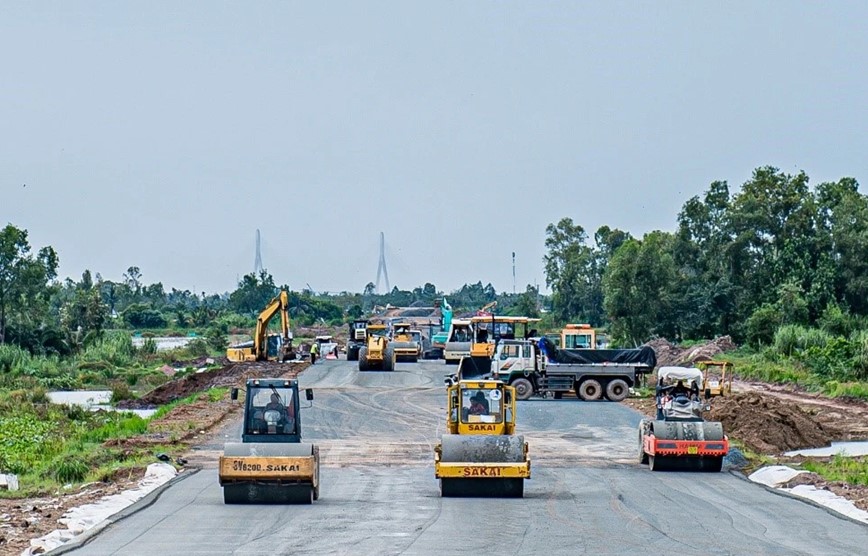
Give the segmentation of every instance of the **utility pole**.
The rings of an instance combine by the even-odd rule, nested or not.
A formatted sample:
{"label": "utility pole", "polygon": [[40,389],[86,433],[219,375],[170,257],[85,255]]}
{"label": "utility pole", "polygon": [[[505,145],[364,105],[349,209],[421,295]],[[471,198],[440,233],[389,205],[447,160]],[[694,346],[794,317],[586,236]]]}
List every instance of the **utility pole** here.
{"label": "utility pole", "polygon": [[515,252],[512,252],[512,266],[513,288],[513,293],[515,296],[516,292],[516,282],[515,261]]}

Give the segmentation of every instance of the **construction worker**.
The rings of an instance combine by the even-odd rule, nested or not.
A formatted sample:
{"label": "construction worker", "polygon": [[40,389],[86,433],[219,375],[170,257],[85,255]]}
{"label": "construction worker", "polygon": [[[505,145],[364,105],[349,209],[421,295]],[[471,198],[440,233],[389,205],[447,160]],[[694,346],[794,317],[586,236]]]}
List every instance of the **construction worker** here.
{"label": "construction worker", "polygon": [[317,356],[319,352],[319,344],[316,342],[314,342],[310,350],[310,361],[312,365],[315,364]]}

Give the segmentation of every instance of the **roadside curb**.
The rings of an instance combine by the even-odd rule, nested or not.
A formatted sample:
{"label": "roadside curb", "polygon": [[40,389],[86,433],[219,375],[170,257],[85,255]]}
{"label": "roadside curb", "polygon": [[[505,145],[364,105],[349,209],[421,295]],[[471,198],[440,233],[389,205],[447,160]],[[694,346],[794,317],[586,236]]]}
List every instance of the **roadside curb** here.
{"label": "roadside curb", "polygon": [[201,470],[197,468],[184,469],[184,471],[152,491],[140,499],[103,521],[65,543],[45,553],[46,556],[54,556],[64,554],[83,547],[104,530],[113,524],[117,523],[138,512],[154,504],[165,490],[189,477],[194,475]]}
{"label": "roadside curb", "polygon": [[856,519],[840,512],[834,509],[819,503],[811,499],[797,495],[779,488],[772,487],[758,482],[752,481],[745,475],[741,472],[736,470],[730,470],[729,473],[744,481],[762,488],[777,495],[793,499],[820,509],[840,519],[854,523],[864,527],[868,527],[868,523]]}

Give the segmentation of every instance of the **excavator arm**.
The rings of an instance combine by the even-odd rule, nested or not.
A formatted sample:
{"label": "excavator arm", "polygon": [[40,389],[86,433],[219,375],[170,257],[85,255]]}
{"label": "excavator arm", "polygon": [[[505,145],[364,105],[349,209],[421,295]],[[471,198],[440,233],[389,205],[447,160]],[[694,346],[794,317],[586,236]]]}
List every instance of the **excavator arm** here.
{"label": "excavator arm", "polygon": [[267,347],[267,334],[268,326],[272,318],[280,311],[281,317],[281,332],[284,345],[288,346],[291,342],[289,317],[288,310],[288,294],[284,289],[278,296],[272,299],[266,307],[260,314],[258,318],[254,335],[254,351],[258,358],[264,358]]}

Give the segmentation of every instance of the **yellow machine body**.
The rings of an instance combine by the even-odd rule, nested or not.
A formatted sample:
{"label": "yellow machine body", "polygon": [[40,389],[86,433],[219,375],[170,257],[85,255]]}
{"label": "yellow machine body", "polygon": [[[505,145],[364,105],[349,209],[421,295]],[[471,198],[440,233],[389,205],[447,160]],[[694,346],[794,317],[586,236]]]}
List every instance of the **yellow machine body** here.
{"label": "yellow machine body", "polygon": [[[290,328],[288,293],[283,289],[278,296],[272,299],[258,317],[252,340],[244,343],[229,347],[226,352],[226,358],[233,362],[284,361],[296,358],[292,343],[292,336]],[[268,334],[268,327],[271,320],[278,314],[280,315],[281,329],[280,334]]]}

